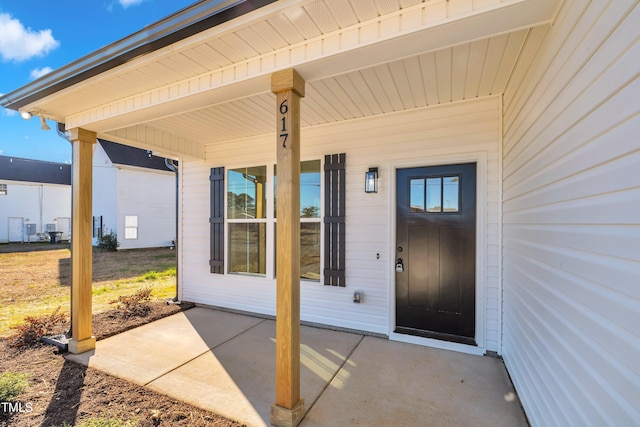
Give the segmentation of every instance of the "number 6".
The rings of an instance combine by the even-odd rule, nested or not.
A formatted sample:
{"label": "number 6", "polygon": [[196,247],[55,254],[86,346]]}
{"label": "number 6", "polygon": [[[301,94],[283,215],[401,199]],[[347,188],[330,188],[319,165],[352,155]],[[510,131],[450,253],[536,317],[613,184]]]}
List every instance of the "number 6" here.
{"label": "number 6", "polygon": [[281,114],[285,114],[288,112],[287,99],[283,100],[279,107],[279,110]]}

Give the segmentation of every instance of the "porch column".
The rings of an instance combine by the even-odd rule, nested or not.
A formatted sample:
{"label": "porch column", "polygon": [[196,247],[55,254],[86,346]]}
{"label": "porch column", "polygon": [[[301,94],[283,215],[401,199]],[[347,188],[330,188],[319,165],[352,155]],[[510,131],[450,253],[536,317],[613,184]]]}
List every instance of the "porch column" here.
{"label": "porch column", "polygon": [[95,338],[92,334],[92,162],[93,148],[96,141],[96,133],[79,128],[70,129],[70,139],[72,146],[73,163],[72,188],[72,221],[71,254],[72,279],[71,290],[71,319],[72,335],[67,348],[71,353],[78,354],[95,348]]}
{"label": "porch column", "polygon": [[304,96],[305,82],[294,69],[288,69],[272,74],[271,90],[276,96],[277,196],[277,265],[276,350],[276,401],[271,407],[271,424],[282,427],[297,426],[305,414],[304,401],[300,396],[300,195],[300,98]]}

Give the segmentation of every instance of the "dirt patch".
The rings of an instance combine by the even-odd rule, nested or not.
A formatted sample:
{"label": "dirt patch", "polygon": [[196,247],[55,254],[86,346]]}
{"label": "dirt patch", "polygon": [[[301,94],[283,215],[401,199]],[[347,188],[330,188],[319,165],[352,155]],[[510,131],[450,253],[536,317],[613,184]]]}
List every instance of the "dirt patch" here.
{"label": "dirt patch", "polygon": [[[52,426],[73,425],[85,419],[105,417],[136,421],[138,426],[239,426],[242,425],[211,413],[93,369],[69,362],[53,347],[41,345],[23,350],[10,349],[4,340],[0,340],[0,371],[24,372],[30,375],[30,388],[18,398],[19,409],[14,402],[13,411],[5,411],[0,405],[0,426]],[[143,318],[124,318],[114,310],[94,315],[94,334],[100,339],[191,307],[187,305],[178,306],[154,303],[149,314]]]}
{"label": "dirt patch", "polygon": [[120,311],[116,310],[111,310],[93,315],[93,332],[97,340],[103,339],[111,336],[134,328],[184,310],[194,307],[193,303],[185,303],[178,305],[159,302],[149,304],[150,309],[147,315],[143,317],[131,316],[133,317],[124,317]]}

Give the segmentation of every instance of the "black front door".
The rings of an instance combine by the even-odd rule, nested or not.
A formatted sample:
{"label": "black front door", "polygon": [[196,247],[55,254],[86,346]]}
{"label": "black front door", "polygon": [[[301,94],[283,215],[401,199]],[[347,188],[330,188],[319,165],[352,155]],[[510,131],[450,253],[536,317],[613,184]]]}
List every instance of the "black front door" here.
{"label": "black front door", "polygon": [[397,170],[397,233],[396,256],[396,332],[440,339],[475,345],[475,281],[476,163],[403,169]]}

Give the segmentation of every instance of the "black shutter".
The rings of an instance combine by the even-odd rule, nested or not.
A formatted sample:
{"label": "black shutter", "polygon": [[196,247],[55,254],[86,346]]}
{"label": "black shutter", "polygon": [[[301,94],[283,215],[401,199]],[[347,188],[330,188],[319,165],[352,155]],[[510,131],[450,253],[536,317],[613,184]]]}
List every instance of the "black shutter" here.
{"label": "black shutter", "polygon": [[210,269],[211,273],[224,274],[224,176],[225,174],[224,167],[211,168],[210,183]]}
{"label": "black shutter", "polygon": [[345,287],[345,167],[346,153],[325,156],[325,206],[324,229],[324,285]]}

